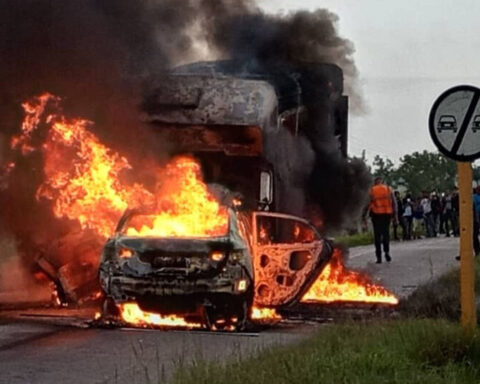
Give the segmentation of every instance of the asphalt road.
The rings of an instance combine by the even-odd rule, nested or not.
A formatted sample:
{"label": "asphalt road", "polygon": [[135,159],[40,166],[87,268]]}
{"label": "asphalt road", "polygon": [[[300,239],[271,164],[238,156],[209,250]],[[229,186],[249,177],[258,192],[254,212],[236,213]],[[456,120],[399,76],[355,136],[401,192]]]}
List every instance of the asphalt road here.
{"label": "asphalt road", "polygon": [[455,258],[459,253],[459,239],[452,237],[447,238],[443,237],[391,243],[391,252],[392,262],[388,263],[383,260],[382,264],[377,264],[373,245],[351,248],[346,264],[353,269],[363,270],[377,281],[401,297],[407,296],[420,285],[444,273],[460,263]]}
{"label": "asphalt road", "polygon": [[[145,330],[84,328],[85,324],[82,318],[92,315],[88,312],[74,315],[68,311],[30,310],[0,313],[0,383],[68,383],[72,384],[95,383],[157,383],[167,377],[175,370],[196,360],[222,361],[247,355],[276,344],[292,343],[306,338],[325,324],[284,324],[252,334],[217,334],[192,331],[155,331]],[[420,284],[439,275],[458,263],[454,258],[458,249],[458,239],[439,238],[401,243],[393,243],[391,252],[393,259],[392,263],[375,264],[373,246],[358,247],[351,250],[348,261],[349,266],[365,270],[376,280],[382,283],[399,295],[407,295]]]}

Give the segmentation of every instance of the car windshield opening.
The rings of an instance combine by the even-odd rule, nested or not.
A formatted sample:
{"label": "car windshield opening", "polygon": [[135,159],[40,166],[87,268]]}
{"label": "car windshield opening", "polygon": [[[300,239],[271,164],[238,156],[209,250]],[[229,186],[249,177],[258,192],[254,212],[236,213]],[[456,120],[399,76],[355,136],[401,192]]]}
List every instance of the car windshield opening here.
{"label": "car windshield opening", "polygon": [[178,237],[182,238],[189,237],[213,237],[226,236],[228,233],[228,215],[221,215],[211,220],[198,220],[198,218],[183,216],[175,216],[163,214],[134,214],[127,220],[119,232],[125,236],[134,237]]}

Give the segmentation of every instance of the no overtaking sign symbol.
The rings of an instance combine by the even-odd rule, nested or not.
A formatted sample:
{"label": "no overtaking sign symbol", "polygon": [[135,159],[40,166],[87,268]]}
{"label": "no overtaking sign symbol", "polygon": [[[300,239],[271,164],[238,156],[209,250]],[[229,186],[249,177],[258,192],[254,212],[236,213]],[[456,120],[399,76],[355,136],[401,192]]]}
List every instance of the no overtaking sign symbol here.
{"label": "no overtaking sign symbol", "polygon": [[458,161],[470,162],[480,157],[480,88],[464,85],[451,88],[442,94],[435,102],[430,112],[429,123],[430,134],[435,144],[444,155]]}

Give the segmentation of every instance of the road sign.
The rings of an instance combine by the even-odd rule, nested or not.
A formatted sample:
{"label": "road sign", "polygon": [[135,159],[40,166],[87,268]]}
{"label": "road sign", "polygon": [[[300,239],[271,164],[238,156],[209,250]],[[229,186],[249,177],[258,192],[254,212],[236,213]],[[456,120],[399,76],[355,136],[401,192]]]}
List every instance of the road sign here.
{"label": "road sign", "polygon": [[474,86],[462,85],[450,89],[443,93],[435,102],[430,112],[429,123],[430,134],[435,144],[441,153],[448,157],[458,161],[470,162],[476,159],[480,158],[480,89]]}
{"label": "road sign", "polygon": [[465,85],[452,88],[443,93],[435,102],[430,112],[429,123],[430,134],[435,144],[444,155],[457,161],[459,194],[460,222],[460,297],[462,314],[461,321],[463,328],[470,332],[477,328],[474,282],[474,266],[472,240],[473,234],[472,166],[470,162],[480,157],[480,88]]}

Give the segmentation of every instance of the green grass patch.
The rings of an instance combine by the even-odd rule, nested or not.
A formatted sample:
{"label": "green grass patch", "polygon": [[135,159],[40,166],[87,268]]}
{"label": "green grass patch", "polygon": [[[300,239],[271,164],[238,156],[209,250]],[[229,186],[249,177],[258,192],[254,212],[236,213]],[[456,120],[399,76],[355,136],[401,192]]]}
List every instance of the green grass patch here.
{"label": "green grass patch", "polygon": [[[337,236],[335,237],[335,241],[338,243],[348,247],[352,247],[365,245],[369,245],[374,243],[374,239],[373,232],[368,231],[366,232],[362,232],[349,235],[348,234]],[[415,235],[424,238],[426,237],[426,232],[422,226]],[[399,225],[397,233],[399,239],[403,239],[403,233],[401,228]],[[391,228],[390,233],[390,241],[394,241],[393,231]]]}
{"label": "green grass patch", "polygon": [[385,383],[436,383],[480,383],[480,340],[479,335],[469,338],[465,337],[457,324],[442,320],[407,320],[405,321],[386,321],[378,323],[344,324],[329,326],[307,340],[297,345],[277,347],[260,352],[255,356],[243,360],[239,358],[224,364],[198,361],[190,368],[179,369],[172,380],[177,384],[220,384],[303,383],[356,383],[360,384]]}
{"label": "green grass patch", "polygon": [[352,247],[364,245],[368,245],[373,244],[374,240],[372,232],[365,232],[361,233],[358,233],[350,235],[346,235],[335,237],[335,242],[343,245],[348,247]]}
{"label": "green grass patch", "polygon": [[[445,318],[450,320],[457,321],[460,317],[460,273],[459,267],[453,269],[440,277],[425,284],[416,289],[408,298],[401,301],[398,309],[404,315],[417,318],[421,317],[428,318]],[[480,258],[475,258],[475,286],[476,296],[480,297]],[[480,319],[480,308],[477,304],[477,318]]]}

